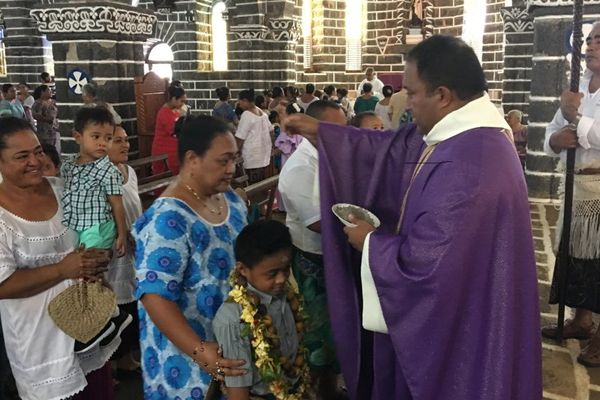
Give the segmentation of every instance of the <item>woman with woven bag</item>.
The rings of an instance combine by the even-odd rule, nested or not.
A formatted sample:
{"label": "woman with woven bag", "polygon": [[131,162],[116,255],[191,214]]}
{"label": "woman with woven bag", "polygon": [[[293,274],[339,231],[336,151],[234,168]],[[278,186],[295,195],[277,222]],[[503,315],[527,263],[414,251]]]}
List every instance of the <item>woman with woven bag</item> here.
{"label": "woman with woven bag", "polygon": [[62,213],[59,203],[63,183],[59,179],[42,177],[42,166],[45,156],[33,129],[30,124],[20,118],[3,118],[0,124],[0,173],[4,179],[0,186],[0,309],[7,352],[20,396],[24,400],[66,399],[109,400],[114,398],[110,370],[105,366],[110,355],[97,346],[82,354],[75,354],[74,339],[64,333],[54,323],[47,310],[49,302],[59,293],[70,287],[77,278],[93,278],[103,273],[109,260],[108,252],[99,250],[82,251],[75,248],[77,234],[62,225]]}
{"label": "woman with woven bag", "polygon": [[247,210],[245,203],[229,186],[235,170],[235,160],[238,149],[227,122],[208,116],[181,118],[176,125],[179,147],[180,175],[136,222],[133,232],[136,242],[136,267],[138,283],[135,293],[141,304],[139,308],[141,353],[145,398],[160,398],[203,399],[213,379],[244,375],[247,371],[242,360],[229,360],[221,357],[212,327],[212,321],[219,307],[227,297],[229,290],[228,277],[234,266],[233,244],[238,234],[246,224]]}

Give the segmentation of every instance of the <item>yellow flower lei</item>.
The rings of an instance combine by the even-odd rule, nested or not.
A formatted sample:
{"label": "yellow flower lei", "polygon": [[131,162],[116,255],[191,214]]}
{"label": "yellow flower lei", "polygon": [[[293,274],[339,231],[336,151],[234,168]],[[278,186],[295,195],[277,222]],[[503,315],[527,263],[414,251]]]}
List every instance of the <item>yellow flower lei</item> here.
{"label": "yellow flower lei", "polygon": [[[248,333],[254,355],[256,366],[262,379],[269,384],[270,392],[279,400],[305,400],[310,390],[310,372],[308,366],[305,362],[306,350],[303,343],[304,327],[303,298],[288,284],[286,285],[287,299],[294,316],[299,343],[296,358],[293,362],[280,354],[280,340],[272,323],[271,317],[260,308],[260,301],[256,295],[248,292],[244,278],[234,270],[230,278],[230,282],[233,289],[229,292],[229,300],[239,304],[242,310],[240,319],[249,327]],[[291,379],[299,378],[294,391],[285,376]]]}

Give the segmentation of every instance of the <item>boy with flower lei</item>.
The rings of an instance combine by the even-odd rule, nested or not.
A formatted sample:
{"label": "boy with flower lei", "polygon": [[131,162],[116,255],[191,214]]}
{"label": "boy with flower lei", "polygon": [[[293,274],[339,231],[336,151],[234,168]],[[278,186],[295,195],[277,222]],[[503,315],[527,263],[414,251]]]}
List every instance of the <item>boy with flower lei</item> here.
{"label": "boy with flower lei", "polygon": [[222,347],[224,357],[245,360],[250,369],[248,375],[225,377],[225,392],[229,400],[265,399],[270,400],[302,400],[310,398],[310,374],[305,361],[305,350],[302,342],[304,327],[302,300],[288,284],[292,246],[291,237],[286,226],[276,221],[258,221],[246,227],[237,238],[235,247],[236,267],[230,278],[232,287],[228,301],[221,306],[213,321],[213,328],[217,340]]}

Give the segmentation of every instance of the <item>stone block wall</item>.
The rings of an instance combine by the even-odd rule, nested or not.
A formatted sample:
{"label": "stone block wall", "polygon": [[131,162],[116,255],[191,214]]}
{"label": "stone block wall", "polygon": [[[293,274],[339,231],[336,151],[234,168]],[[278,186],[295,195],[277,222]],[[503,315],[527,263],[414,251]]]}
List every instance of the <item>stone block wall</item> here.
{"label": "stone block wall", "polygon": [[487,0],[486,19],[484,33],[482,55],[482,64],[488,84],[490,98],[499,105],[502,101],[502,86],[504,62],[504,35],[501,10],[505,2],[504,0]]}

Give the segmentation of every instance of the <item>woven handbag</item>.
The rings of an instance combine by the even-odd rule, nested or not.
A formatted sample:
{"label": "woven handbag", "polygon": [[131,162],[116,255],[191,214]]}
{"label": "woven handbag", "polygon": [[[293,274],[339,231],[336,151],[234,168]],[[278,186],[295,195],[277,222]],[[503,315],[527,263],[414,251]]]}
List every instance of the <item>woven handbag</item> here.
{"label": "woven handbag", "polygon": [[99,333],[102,329],[109,321],[116,307],[116,297],[113,291],[98,282],[87,282],[83,281],[71,286],[59,294],[49,303],[48,308],[49,315],[57,326],[68,335],[81,342],[86,343]]}

